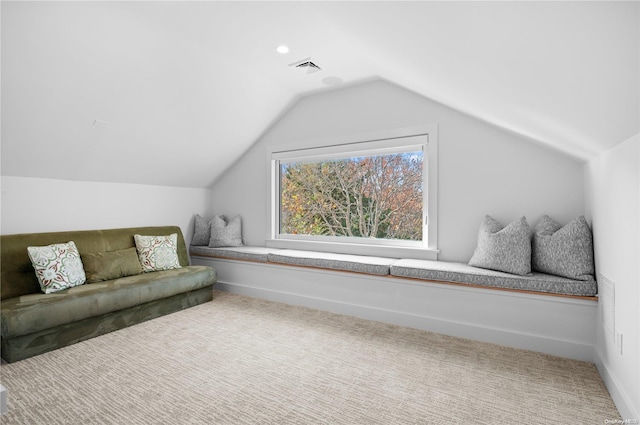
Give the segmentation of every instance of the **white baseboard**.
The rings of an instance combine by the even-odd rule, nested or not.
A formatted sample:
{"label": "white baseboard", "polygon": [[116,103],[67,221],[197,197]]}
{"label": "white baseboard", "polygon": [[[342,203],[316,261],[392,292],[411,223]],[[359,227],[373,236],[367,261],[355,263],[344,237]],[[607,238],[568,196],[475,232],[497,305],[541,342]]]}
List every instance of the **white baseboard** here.
{"label": "white baseboard", "polygon": [[619,381],[611,371],[607,368],[602,355],[598,349],[594,349],[594,362],[608,390],[610,395],[619,411],[621,415],[622,419],[635,420],[637,421],[632,423],[640,423],[640,405],[638,405],[638,400],[636,400],[636,405],[635,407],[631,399],[619,382]]}

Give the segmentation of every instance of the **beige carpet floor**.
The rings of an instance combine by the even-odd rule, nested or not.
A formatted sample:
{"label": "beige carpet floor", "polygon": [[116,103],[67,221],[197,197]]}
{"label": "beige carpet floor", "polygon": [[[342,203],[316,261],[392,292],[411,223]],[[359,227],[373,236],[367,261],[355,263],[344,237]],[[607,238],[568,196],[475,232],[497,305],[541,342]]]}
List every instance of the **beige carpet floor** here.
{"label": "beige carpet floor", "polygon": [[0,381],[9,389],[9,412],[0,417],[1,424],[368,424],[604,424],[606,419],[621,419],[597,371],[593,364],[451,337],[215,291],[214,301],[26,360],[0,366]]}

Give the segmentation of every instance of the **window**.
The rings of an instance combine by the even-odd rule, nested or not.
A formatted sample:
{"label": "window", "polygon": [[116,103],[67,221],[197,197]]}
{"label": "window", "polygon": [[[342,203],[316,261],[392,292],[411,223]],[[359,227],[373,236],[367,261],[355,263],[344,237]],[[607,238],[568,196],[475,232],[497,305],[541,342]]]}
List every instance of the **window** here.
{"label": "window", "polygon": [[363,142],[333,144],[315,148],[271,152],[272,172],[271,231],[268,246],[370,255],[397,256],[434,259],[437,251],[435,225],[435,173],[437,149],[434,136],[429,133],[412,134]]}

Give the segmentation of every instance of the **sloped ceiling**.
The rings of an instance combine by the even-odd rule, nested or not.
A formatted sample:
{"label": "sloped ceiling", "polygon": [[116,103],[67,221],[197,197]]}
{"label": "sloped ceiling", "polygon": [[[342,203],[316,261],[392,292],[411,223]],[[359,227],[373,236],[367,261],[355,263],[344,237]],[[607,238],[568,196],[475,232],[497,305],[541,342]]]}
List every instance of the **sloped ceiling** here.
{"label": "sloped ceiling", "polygon": [[[379,77],[584,161],[639,132],[640,15],[639,2],[156,2],[1,2],[2,25],[2,175],[195,187],[207,187],[301,96],[362,81]],[[310,75],[287,65],[308,57],[323,69]],[[291,49],[287,55],[277,54],[275,48],[284,43]]]}

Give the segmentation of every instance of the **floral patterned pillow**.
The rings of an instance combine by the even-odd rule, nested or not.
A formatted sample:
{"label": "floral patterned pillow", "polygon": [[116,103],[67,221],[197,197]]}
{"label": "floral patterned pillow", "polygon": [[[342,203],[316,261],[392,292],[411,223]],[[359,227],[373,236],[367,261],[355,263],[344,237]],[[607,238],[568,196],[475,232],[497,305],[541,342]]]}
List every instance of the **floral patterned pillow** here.
{"label": "floral patterned pillow", "polygon": [[84,269],[78,250],[74,242],[70,241],[71,242],[37,247],[27,247],[28,254],[33,266],[41,288],[43,292],[48,294],[84,284],[86,280]]}
{"label": "floral patterned pillow", "polygon": [[177,252],[177,232],[167,236],[144,236],[136,234],[134,237],[139,260],[144,272],[148,272],[166,270],[181,268]]}

